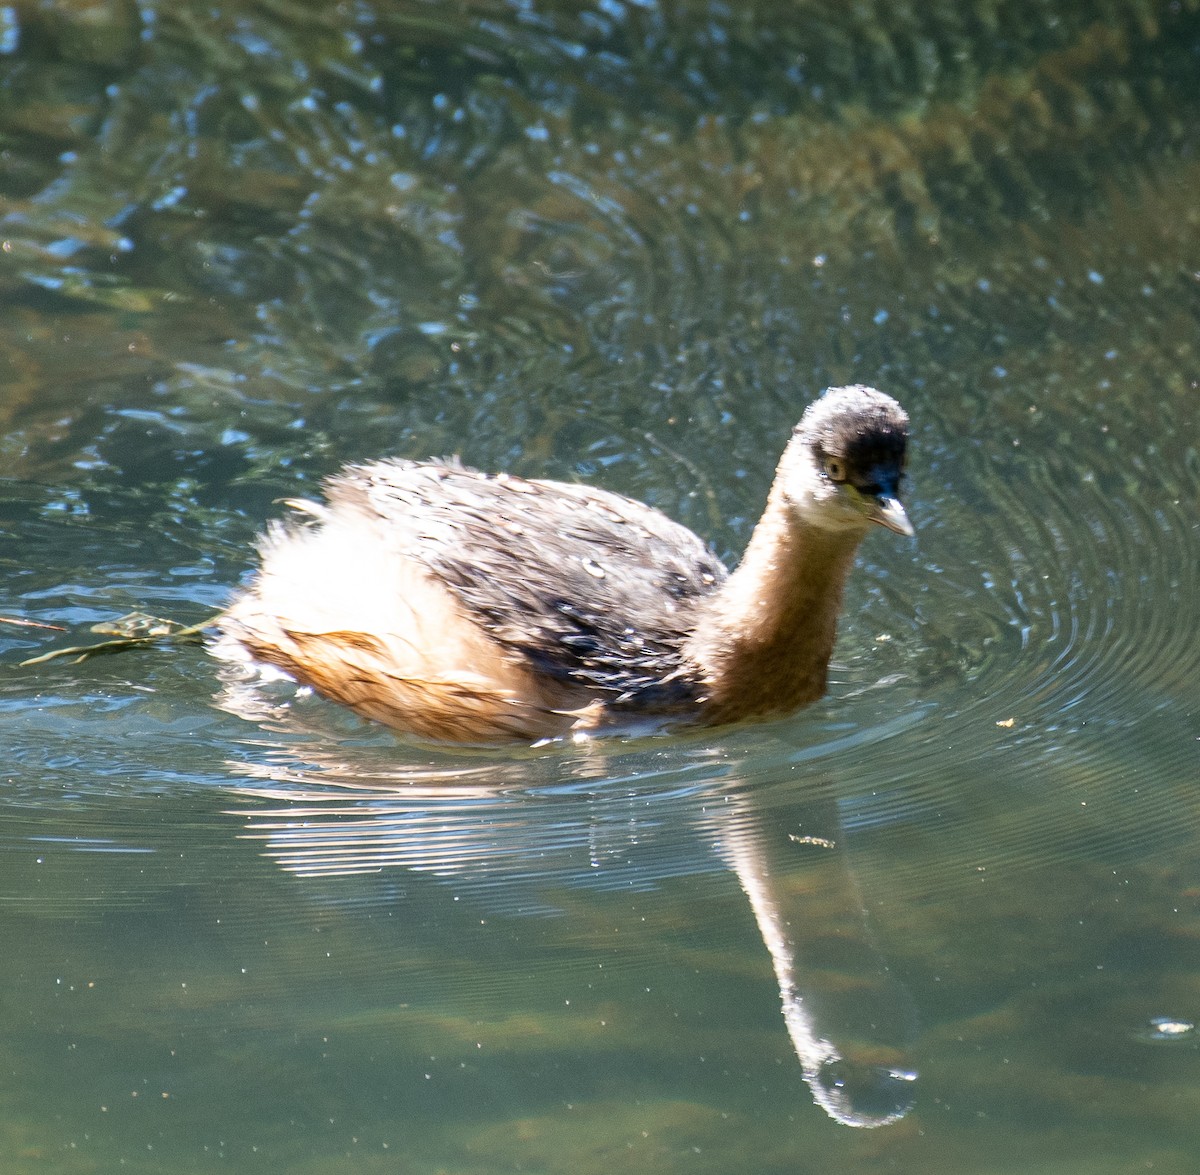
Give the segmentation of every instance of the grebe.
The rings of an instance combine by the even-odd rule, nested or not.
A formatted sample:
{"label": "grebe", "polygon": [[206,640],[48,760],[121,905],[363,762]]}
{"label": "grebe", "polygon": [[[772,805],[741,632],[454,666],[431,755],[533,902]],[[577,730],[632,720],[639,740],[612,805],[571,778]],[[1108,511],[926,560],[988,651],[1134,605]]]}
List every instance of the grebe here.
{"label": "grebe", "polygon": [[914,533],[898,495],[906,454],[907,416],[894,399],[869,387],[830,388],[806,410],[783,453],[765,507],[739,566],[731,575],[701,539],[660,512],[624,496],[582,485],[478,472],[455,463],[387,460],[347,467],[324,482],[325,502],[292,501],[303,520],[272,524],[260,541],[261,567],[221,618],[219,653],[268,663],[368,718],[423,737],[460,742],[536,741],[652,720],[657,724],[718,724],[789,713],[823,695],[844,585],[859,543],[876,522],[904,536]]}

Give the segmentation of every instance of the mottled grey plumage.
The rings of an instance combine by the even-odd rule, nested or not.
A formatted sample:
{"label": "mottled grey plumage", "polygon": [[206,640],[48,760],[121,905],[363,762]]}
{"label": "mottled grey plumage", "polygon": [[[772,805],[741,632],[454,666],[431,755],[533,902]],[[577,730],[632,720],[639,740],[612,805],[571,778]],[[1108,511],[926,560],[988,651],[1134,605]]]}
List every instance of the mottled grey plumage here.
{"label": "mottled grey plumage", "polygon": [[656,510],[617,494],[580,485],[489,475],[454,463],[390,460],[352,467],[327,481],[326,492],[332,507],[344,504],[372,511],[389,522],[400,553],[426,567],[500,643],[527,658],[539,672],[568,683],[606,691],[610,705],[668,707],[695,701],[694,683],[675,678],[682,646],[695,627],[697,605],[726,581],[727,568],[697,536]]}

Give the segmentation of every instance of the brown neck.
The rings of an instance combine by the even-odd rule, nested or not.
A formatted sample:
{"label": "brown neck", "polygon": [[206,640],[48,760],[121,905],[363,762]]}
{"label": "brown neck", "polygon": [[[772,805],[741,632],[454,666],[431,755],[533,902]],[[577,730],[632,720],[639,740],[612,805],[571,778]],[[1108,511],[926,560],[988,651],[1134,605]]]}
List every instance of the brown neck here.
{"label": "brown neck", "polygon": [[715,598],[690,643],[687,653],[700,669],[707,689],[706,715],[709,721],[726,721],[791,711],[824,694],[827,669],[834,645],[844,583],[864,532],[853,530],[825,530],[802,523],[774,490],[739,566]]}

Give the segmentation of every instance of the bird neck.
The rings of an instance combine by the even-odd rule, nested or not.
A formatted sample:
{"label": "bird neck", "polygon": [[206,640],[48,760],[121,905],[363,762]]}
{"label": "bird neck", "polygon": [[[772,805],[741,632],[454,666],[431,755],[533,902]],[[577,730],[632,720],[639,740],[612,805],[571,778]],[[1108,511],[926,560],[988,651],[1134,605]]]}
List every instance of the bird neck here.
{"label": "bird neck", "polygon": [[713,721],[727,721],[792,710],[824,694],[828,664],[833,650],[844,585],[864,531],[829,530],[802,521],[775,488],[736,570],[713,600],[687,651],[703,675],[707,698],[705,705]]}

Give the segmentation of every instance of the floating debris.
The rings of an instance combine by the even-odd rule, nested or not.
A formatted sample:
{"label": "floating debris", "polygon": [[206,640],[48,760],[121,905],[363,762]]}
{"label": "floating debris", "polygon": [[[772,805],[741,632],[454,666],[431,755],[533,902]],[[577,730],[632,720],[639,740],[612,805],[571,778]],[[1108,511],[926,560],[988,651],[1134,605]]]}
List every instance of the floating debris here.
{"label": "floating debris", "polygon": [[1195,1030],[1195,1024],[1190,1021],[1168,1017],[1154,1017],[1148,1022],[1148,1026],[1135,1034],[1138,1039],[1149,1042],[1169,1042],[1191,1037]]}

